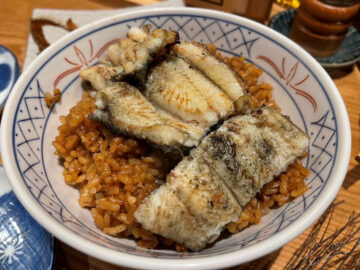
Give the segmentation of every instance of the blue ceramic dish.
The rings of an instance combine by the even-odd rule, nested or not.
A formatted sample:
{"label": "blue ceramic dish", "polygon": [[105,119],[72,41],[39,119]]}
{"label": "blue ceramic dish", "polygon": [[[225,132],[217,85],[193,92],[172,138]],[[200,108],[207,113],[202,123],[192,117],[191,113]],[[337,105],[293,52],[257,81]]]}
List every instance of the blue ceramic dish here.
{"label": "blue ceramic dish", "polygon": [[2,108],[15,82],[19,75],[19,68],[17,60],[13,53],[8,49],[0,44],[0,109]]}
{"label": "blue ceramic dish", "polygon": [[[331,56],[325,57],[316,57],[315,59],[324,67],[342,67],[350,65],[360,60],[360,35],[354,27],[350,27],[350,28],[342,44],[337,53]],[[269,24],[270,27],[286,36],[288,36],[292,23],[297,11],[294,9],[282,12],[274,16],[271,20]]]}
{"label": "blue ceramic dish", "polygon": [[0,269],[8,270],[13,269],[38,269],[40,270],[51,269],[53,258],[53,237],[44,229],[30,216],[17,199],[15,195],[11,190],[10,185],[8,184],[5,172],[2,166],[0,166]]}

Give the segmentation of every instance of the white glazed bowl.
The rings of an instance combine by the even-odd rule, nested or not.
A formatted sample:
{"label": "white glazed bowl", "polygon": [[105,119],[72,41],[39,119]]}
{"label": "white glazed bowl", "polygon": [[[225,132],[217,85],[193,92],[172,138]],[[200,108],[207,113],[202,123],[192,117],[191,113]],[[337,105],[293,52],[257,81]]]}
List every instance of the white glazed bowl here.
{"label": "white glazed bowl", "polygon": [[[340,94],[329,76],[313,58],[293,42],[269,28],[238,16],[209,10],[185,8],[168,9],[133,12],[98,21],[69,34],[44,51],[20,77],[10,96],[3,115],[1,132],[2,154],[5,168],[17,197],[36,220],[59,239],[85,253],[111,263],[137,268],[158,269],[216,269],[246,262],[255,259],[279,248],[300,234],[320,216],[335,197],[342,183],[349,162],[351,137],[347,113]],[[81,81],[78,75],[79,70],[95,63],[103,55],[107,46],[119,38],[124,37],[130,26],[149,24],[167,29],[178,30],[182,39],[196,40],[205,43],[214,43],[223,54],[243,56],[265,71],[260,79],[269,82],[274,86],[274,97],[284,112],[311,137],[311,143],[304,163],[311,171],[311,176],[306,180],[310,190],[303,196],[265,216],[259,224],[218,242],[213,246],[200,252],[181,254],[167,250],[146,250],[137,247],[133,240],[113,238],[102,233],[94,224],[89,210],[81,208],[77,201],[79,195],[77,190],[65,184],[60,166],[51,143],[56,135],[60,115],[65,115],[81,96]],[[44,92],[53,90],[55,86],[62,90],[62,102],[49,110],[44,104]]]}

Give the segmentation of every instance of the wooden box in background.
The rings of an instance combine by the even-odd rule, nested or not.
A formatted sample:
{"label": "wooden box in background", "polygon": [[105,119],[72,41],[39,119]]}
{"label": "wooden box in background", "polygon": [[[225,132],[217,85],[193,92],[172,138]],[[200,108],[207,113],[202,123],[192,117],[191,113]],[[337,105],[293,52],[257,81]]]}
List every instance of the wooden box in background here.
{"label": "wooden box in background", "polygon": [[268,18],[273,0],[186,0],[187,6],[190,6],[206,8],[215,9],[227,12],[238,14],[263,23]]}

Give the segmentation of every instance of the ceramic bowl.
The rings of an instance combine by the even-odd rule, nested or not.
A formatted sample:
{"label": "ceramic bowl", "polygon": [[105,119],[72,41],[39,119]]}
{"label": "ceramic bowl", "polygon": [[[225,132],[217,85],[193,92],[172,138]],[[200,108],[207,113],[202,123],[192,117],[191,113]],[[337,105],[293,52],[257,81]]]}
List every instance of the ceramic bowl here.
{"label": "ceramic bowl", "polygon": [[[40,269],[42,270],[51,269],[53,260],[53,237],[31,217],[18,200],[12,191],[10,186],[4,169],[0,161],[0,269]],[[19,74],[19,69],[17,60],[14,54],[4,46],[0,45],[0,116],[6,100]]]}
{"label": "ceramic bowl", "polygon": [[1,45],[0,46],[0,114],[1,112],[3,107],[7,98],[8,98],[10,92],[19,74],[19,68],[17,60],[15,56],[10,50],[5,47]]}
{"label": "ceramic bowl", "polygon": [[31,269],[48,270],[52,269],[53,255],[53,237],[31,217],[18,200],[13,192],[12,192],[3,168],[0,164],[0,270],[17,269]]}
{"label": "ceramic bowl", "polygon": [[[238,16],[210,10],[186,8],[166,9],[131,12],[92,23],[71,33],[44,51],[21,76],[15,86],[4,111],[1,133],[2,153],[5,167],[16,195],[25,207],[38,222],[62,241],[85,253],[111,263],[136,268],[159,269],[217,269],[243,263],[255,259],[279,248],[300,234],[320,216],[335,197],[342,183],[349,162],[351,137],[348,116],[340,94],[330,78],[319,64],[306,52],[287,38],[269,28]],[[289,115],[294,122],[310,136],[311,140],[307,158],[303,162],[311,171],[311,176],[306,179],[309,190],[302,196],[280,208],[272,211],[262,219],[261,223],[217,242],[212,246],[200,252],[178,253],[168,250],[149,250],[137,248],[134,240],[109,237],[96,227],[88,209],[82,209],[77,202],[79,194],[77,190],[65,184],[62,174],[62,170],[51,144],[55,137],[60,123],[59,116],[66,114],[81,96],[81,80],[78,75],[80,70],[97,62],[104,54],[107,47],[119,38],[124,37],[130,26],[141,26],[145,24],[179,31],[181,38],[215,44],[223,54],[241,56],[265,71],[260,79],[274,85],[274,96],[284,114]],[[44,93],[55,87],[62,89],[62,102],[49,109],[44,105]]]}

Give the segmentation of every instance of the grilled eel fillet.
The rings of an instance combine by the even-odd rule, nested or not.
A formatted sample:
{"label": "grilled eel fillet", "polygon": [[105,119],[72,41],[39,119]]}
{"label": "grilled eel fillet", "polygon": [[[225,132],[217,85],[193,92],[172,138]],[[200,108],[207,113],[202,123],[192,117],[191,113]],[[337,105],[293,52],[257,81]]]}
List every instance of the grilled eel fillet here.
{"label": "grilled eel fillet", "polygon": [[[96,65],[81,71],[79,76],[84,80],[89,81],[97,92],[102,92],[97,95],[97,104],[103,104],[90,117],[95,120],[102,122],[118,133],[124,133],[155,143],[161,148],[180,150],[196,146],[212,126],[234,114],[246,109],[245,85],[239,76],[227,65],[209,52],[205,47],[198,43],[182,42],[178,44],[179,36],[176,31],[168,31],[164,29],[156,29],[150,33],[148,25],[142,28],[132,27],[127,34],[127,38],[121,40],[108,48],[106,57]],[[131,82],[144,90],[143,94],[129,85],[125,85],[124,81]],[[133,105],[127,103],[135,100],[139,102]],[[126,99],[122,100],[126,93]]]}
{"label": "grilled eel fillet", "polygon": [[185,121],[196,122],[207,129],[219,121],[227,118],[236,112],[242,112],[246,111],[246,87],[245,83],[238,74],[231,69],[228,65],[211,53],[204,45],[194,42],[182,41],[170,47],[172,53],[164,60],[153,67],[149,72],[145,87],[145,94],[152,103]]}
{"label": "grilled eel fillet", "polygon": [[94,88],[99,91],[105,88],[113,80],[119,81],[126,76],[145,70],[153,59],[153,57],[166,47],[175,43],[178,42],[179,36],[176,31],[169,31],[160,28],[155,30],[150,34],[149,30],[151,26],[147,25],[142,28],[142,29],[135,27],[130,28],[125,39],[121,39],[118,43],[112,45],[108,48],[106,57],[100,61],[97,65],[85,69],[80,72],[80,76],[84,81],[89,81]]}
{"label": "grilled eel fillet", "polygon": [[184,121],[198,123],[203,127],[207,128],[217,123],[219,120],[224,119],[234,113],[235,109],[232,100],[215,84],[201,72],[190,65],[183,59],[172,55],[151,69],[147,78],[145,94],[152,103],[176,116]]}
{"label": "grilled eel fillet", "polygon": [[164,111],[153,106],[143,95],[138,89],[124,82],[118,82],[108,86],[103,90],[96,93],[95,98],[95,102],[97,109],[90,115],[90,119],[104,123],[110,129],[117,133],[122,133],[134,136],[138,138],[148,140],[159,145],[165,145],[169,147],[179,147],[183,146],[192,147],[198,144],[199,141],[205,132],[203,128],[181,121]]}
{"label": "grilled eel fillet", "polygon": [[264,107],[254,111],[250,114],[235,116],[224,122],[219,129],[206,136],[198,146],[171,171],[167,178],[167,182],[156,190],[141,203],[135,213],[136,220],[146,229],[165,237],[184,244],[193,251],[198,251],[204,248],[206,244],[216,240],[227,223],[237,220],[244,206],[261,188],[265,184],[286,170],[289,165],[294,162],[296,158],[302,155],[309,143],[309,137],[290,121],[287,117],[268,107]]}
{"label": "grilled eel fillet", "polygon": [[216,84],[234,101],[235,101],[245,94],[246,85],[244,80],[224,62],[209,52],[207,48],[203,45],[199,43],[193,42],[183,41],[179,44],[175,44],[172,48],[172,51],[176,53],[180,57],[184,59],[196,68],[202,72]]}

